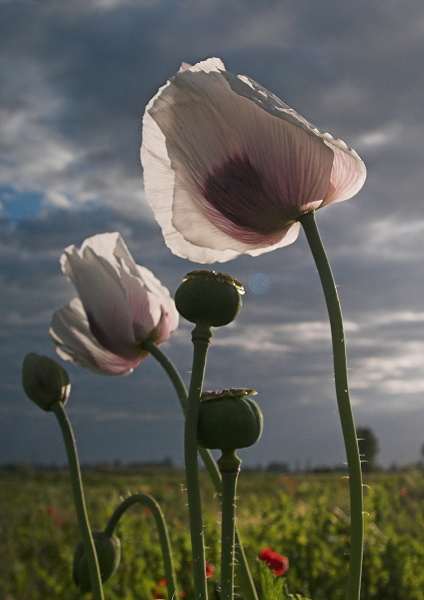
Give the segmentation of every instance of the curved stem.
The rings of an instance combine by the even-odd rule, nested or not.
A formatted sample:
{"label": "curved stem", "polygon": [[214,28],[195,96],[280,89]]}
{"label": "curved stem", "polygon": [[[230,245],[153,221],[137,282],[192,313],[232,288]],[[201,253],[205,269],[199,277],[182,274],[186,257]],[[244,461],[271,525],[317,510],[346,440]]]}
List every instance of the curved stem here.
{"label": "curved stem", "polygon": [[222,476],[222,487],[221,506],[222,510],[221,541],[222,546],[221,557],[221,587],[220,600],[233,600],[234,596],[234,549],[235,533],[236,511],[236,490],[241,461],[234,450],[223,452],[221,457],[218,462]]}
{"label": "curved stem", "polygon": [[[184,415],[186,413],[188,393],[185,385],[180,375],[175,366],[162,350],[151,341],[147,341],[143,343],[143,348],[149,352],[159,363],[164,369],[171,381],[178,396]],[[239,575],[242,581],[242,585],[246,600],[258,600],[258,596],[248,564],[237,526],[236,525],[235,537],[236,545],[235,550]],[[221,495],[222,487],[221,475],[215,461],[210,451],[202,447],[198,446],[198,451],[201,457],[217,493]]]}
{"label": "curved stem", "polygon": [[61,401],[56,401],[51,406],[60,426],[66,450],[69,466],[74,503],[79,527],[86,556],[89,570],[91,587],[94,600],[103,600],[104,598],[100,570],[97,555],[86,508],[81,473],[74,435],[72,428]]}
{"label": "curved stem", "polygon": [[125,499],[116,509],[110,518],[104,532],[109,537],[113,536],[114,531],[117,526],[120,519],[127,509],[137,503],[147,507],[150,509],[155,520],[158,532],[164,563],[164,567],[168,596],[169,599],[179,598],[173,561],[171,545],[164,515],[158,502],[151,495],[139,493],[141,494],[135,494]]}
{"label": "curved stem", "polygon": [[186,413],[188,393],[185,384],[175,366],[165,353],[155,344],[151,341],[146,341],[142,343],[142,348],[150,353],[159,363],[163,368],[168,376],[177,394],[184,414]]}
{"label": "curved stem", "polygon": [[330,321],[333,349],[334,370],[337,401],[344,439],[348,466],[350,493],[351,521],[351,545],[347,596],[347,600],[359,600],[362,570],[364,530],[362,473],[356,433],[351,407],[348,388],[345,339],[342,314],[335,282],[315,220],[313,211],[302,216],[299,220],[303,227],[317,267],[324,293]]}
{"label": "curved stem", "polygon": [[[149,352],[160,364],[164,369],[171,381],[178,396],[184,415],[186,415],[188,396],[188,392],[184,383],[180,375],[175,366],[163,351],[152,342],[148,341],[143,343],[143,348]],[[221,493],[221,476],[219,470],[213,457],[208,449],[198,446],[198,451],[205,465],[217,493]]]}

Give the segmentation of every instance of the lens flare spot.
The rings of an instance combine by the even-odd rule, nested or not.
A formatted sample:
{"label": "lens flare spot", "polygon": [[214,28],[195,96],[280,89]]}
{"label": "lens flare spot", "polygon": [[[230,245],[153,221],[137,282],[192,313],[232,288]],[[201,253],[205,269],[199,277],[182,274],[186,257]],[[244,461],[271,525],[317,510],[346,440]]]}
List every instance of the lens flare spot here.
{"label": "lens flare spot", "polygon": [[251,275],[248,282],[248,286],[251,291],[259,296],[268,292],[270,288],[270,280],[269,276],[262,272],[258,272]]}

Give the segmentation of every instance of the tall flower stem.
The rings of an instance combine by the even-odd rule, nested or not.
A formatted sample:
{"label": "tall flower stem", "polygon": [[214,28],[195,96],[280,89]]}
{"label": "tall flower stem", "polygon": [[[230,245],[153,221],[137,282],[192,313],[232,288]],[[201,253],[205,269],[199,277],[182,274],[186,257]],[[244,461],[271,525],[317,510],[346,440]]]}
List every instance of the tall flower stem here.
{"label": "tall flower stem", "polygon": [[221,556],[221,587],[220,600],[233,600],[234,596],[234,561],[235,555],[234,550],[235,534],[236,512],[236,490],[241,461],[234,450],[223,453],[218,463],[222,476],[222,488],[221,505],[222,509],[221,540],[222,547]]}
{"label": "tall flower stem", "polygon": [[103,589],[97,555],[85,503],[81,473],[77,451],[75,439],[72,428],[61,401],[56,401],[51,406],[60,426],[66,450],[71,478],[72,491],[77,518],[87,560],[89,570],[91,587],[94,600],[104,600]]}
{"label": "tall flower stem", "polygon": [[209,326],[198,323],[192,332],[192,341],[194,346],[191,380],[189,390],[185,422],[184,443],[186,479],[190,529],[192,549],[194,582],[195,600],[207,600],[207,592],[205,566],[205,555],[203,525],[199,476],[197,457],[197,431],[198,409],[203,384],[208,348],[213,335]]}
{"label": "tall flower stem", "polygon": [[[159,363],[164,369],[173,385],[181,405],[184,415],[186,413],[188,393],[185,385],[180,375],[175,366],[165,353],[151,341],[147,341],[143,343],[143,348],[149,352]],[[246,600],[258,600],[258,596],[248,564],[240,536],[236,524],[235,537],[236,546],[235,550],[239,576],[240,576],[244,593]],[[198,451],[201,457],[217,493],[221,495],[222,489],[222,479],[217,465],[212,455],[208,449],[198,446]]]}
{"label": "tall flower stem", "polygon": [[351,544],[347,596],[347,600],[359,600],[361,581],[363,553],[364,526],[363,507],[363,492],[361,466],[356,433],[349,395],[347,371],[345,339],[342,314],[335,282],[317,226],[313,210],[299,218],[304,230],[318,270],[324,293],[330,321],[333,349],[334,370],[337,401],[344,439],[347,458],[350,491],[351,527]]}
{"label": "tall flower stem", "polygon": [[186,413],[187,405],[188,392],[184,382],[182,379],[180,374],[174,364],[169,358],[156,344],[151,341],[145,341],[142,345],[142,349],[147,351],[157,360],[168,376],[173,386],[178,397],[184,414]]}
{"label": "tall flower stem", "polygon": [[167,588],[168,598],[173,599],[179,598],[177,587],[175,571],[173,563],[173,559],[171,545],[164,515],[158,502],[150,494],[135,494],[125,499],[116,509],[110,518],[104,532],[108,537],[112,537],[120,519],[127,509],[137,503],[149,508],[155,520],[158,532],[164,563],[164,568]]}

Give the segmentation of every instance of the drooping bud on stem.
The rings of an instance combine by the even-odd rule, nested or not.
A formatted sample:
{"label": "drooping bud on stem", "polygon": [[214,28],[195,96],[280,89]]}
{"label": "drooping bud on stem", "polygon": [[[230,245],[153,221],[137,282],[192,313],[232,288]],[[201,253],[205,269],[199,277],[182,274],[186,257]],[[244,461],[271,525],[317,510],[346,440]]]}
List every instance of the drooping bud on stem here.
{"label": "drooping bud on stem", "polygon": [[22,383],[24,390],[28,397],[44,411],[50,411],[52,403],[59,401],[62,405],[66,404],[70,393],[71,387],[70,381],[67,373],[62,366],[52,359],[35,353],[28,353],[24,360],[22,370]]}
{"label": "drooping bud on stem", "polygon": [[[106,581],[115,573],[119,565],[121,552],[120,540],[115,536],[109,536],[102,531],[94,531],[93,535],[100,571],[102,583]],[[81,542],[75,551],[72,574],[74,583],[79,587],[82,593],[86,593],[92,590],[87,559],[85,552],[83,543]]]}

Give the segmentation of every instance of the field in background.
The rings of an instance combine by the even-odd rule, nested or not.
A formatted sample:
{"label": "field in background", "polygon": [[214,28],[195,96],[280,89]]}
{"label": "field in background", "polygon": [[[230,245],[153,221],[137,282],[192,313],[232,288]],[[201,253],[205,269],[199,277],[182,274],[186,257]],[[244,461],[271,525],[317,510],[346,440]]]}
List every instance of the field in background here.
{"label": "field in background", "polygon": [[[348,481],[339,474],[298,474],[242,473],[240,478],[238,508],[238,524],[254,576],[258,577],[257,555],[263,547],[270,547],[291,560],[286,582],[291,593],[301,593],[315,600],[344,600],[349,546]],[[0,470],[0,600],[76,600],[81,597],[71,580],[70,573],[74,550],[79,540],[67,471],[37,471],[29,468],[16,471]],[[424,600],[424,472],[413,470],[408,472],[375,474],[366,476],[366,537],[362,596],[364,600]],[[166,516],[173,546],[179,583],[189,600],[193,597],[190,579],[190,544],[187,526],[186,495],[184,489],[184,472],[176,469],[140,469],[136,471],[123,468],[112,471],[84,470],[83,475],[90,518],[93,529],[102,529],[121,498],[135,492],[148,492],[158,500]],[[162,559],[153,520],[147,509],[133,507],[121,520],[118,531],[122,546],[122,561],[118,571],[105,586],[105,600],[152,600],[155,585],[163,576]],[[207,558],[216,568],[215,577],[219,577],[219,501],[206,475],[202,472],[202,488]]]}

